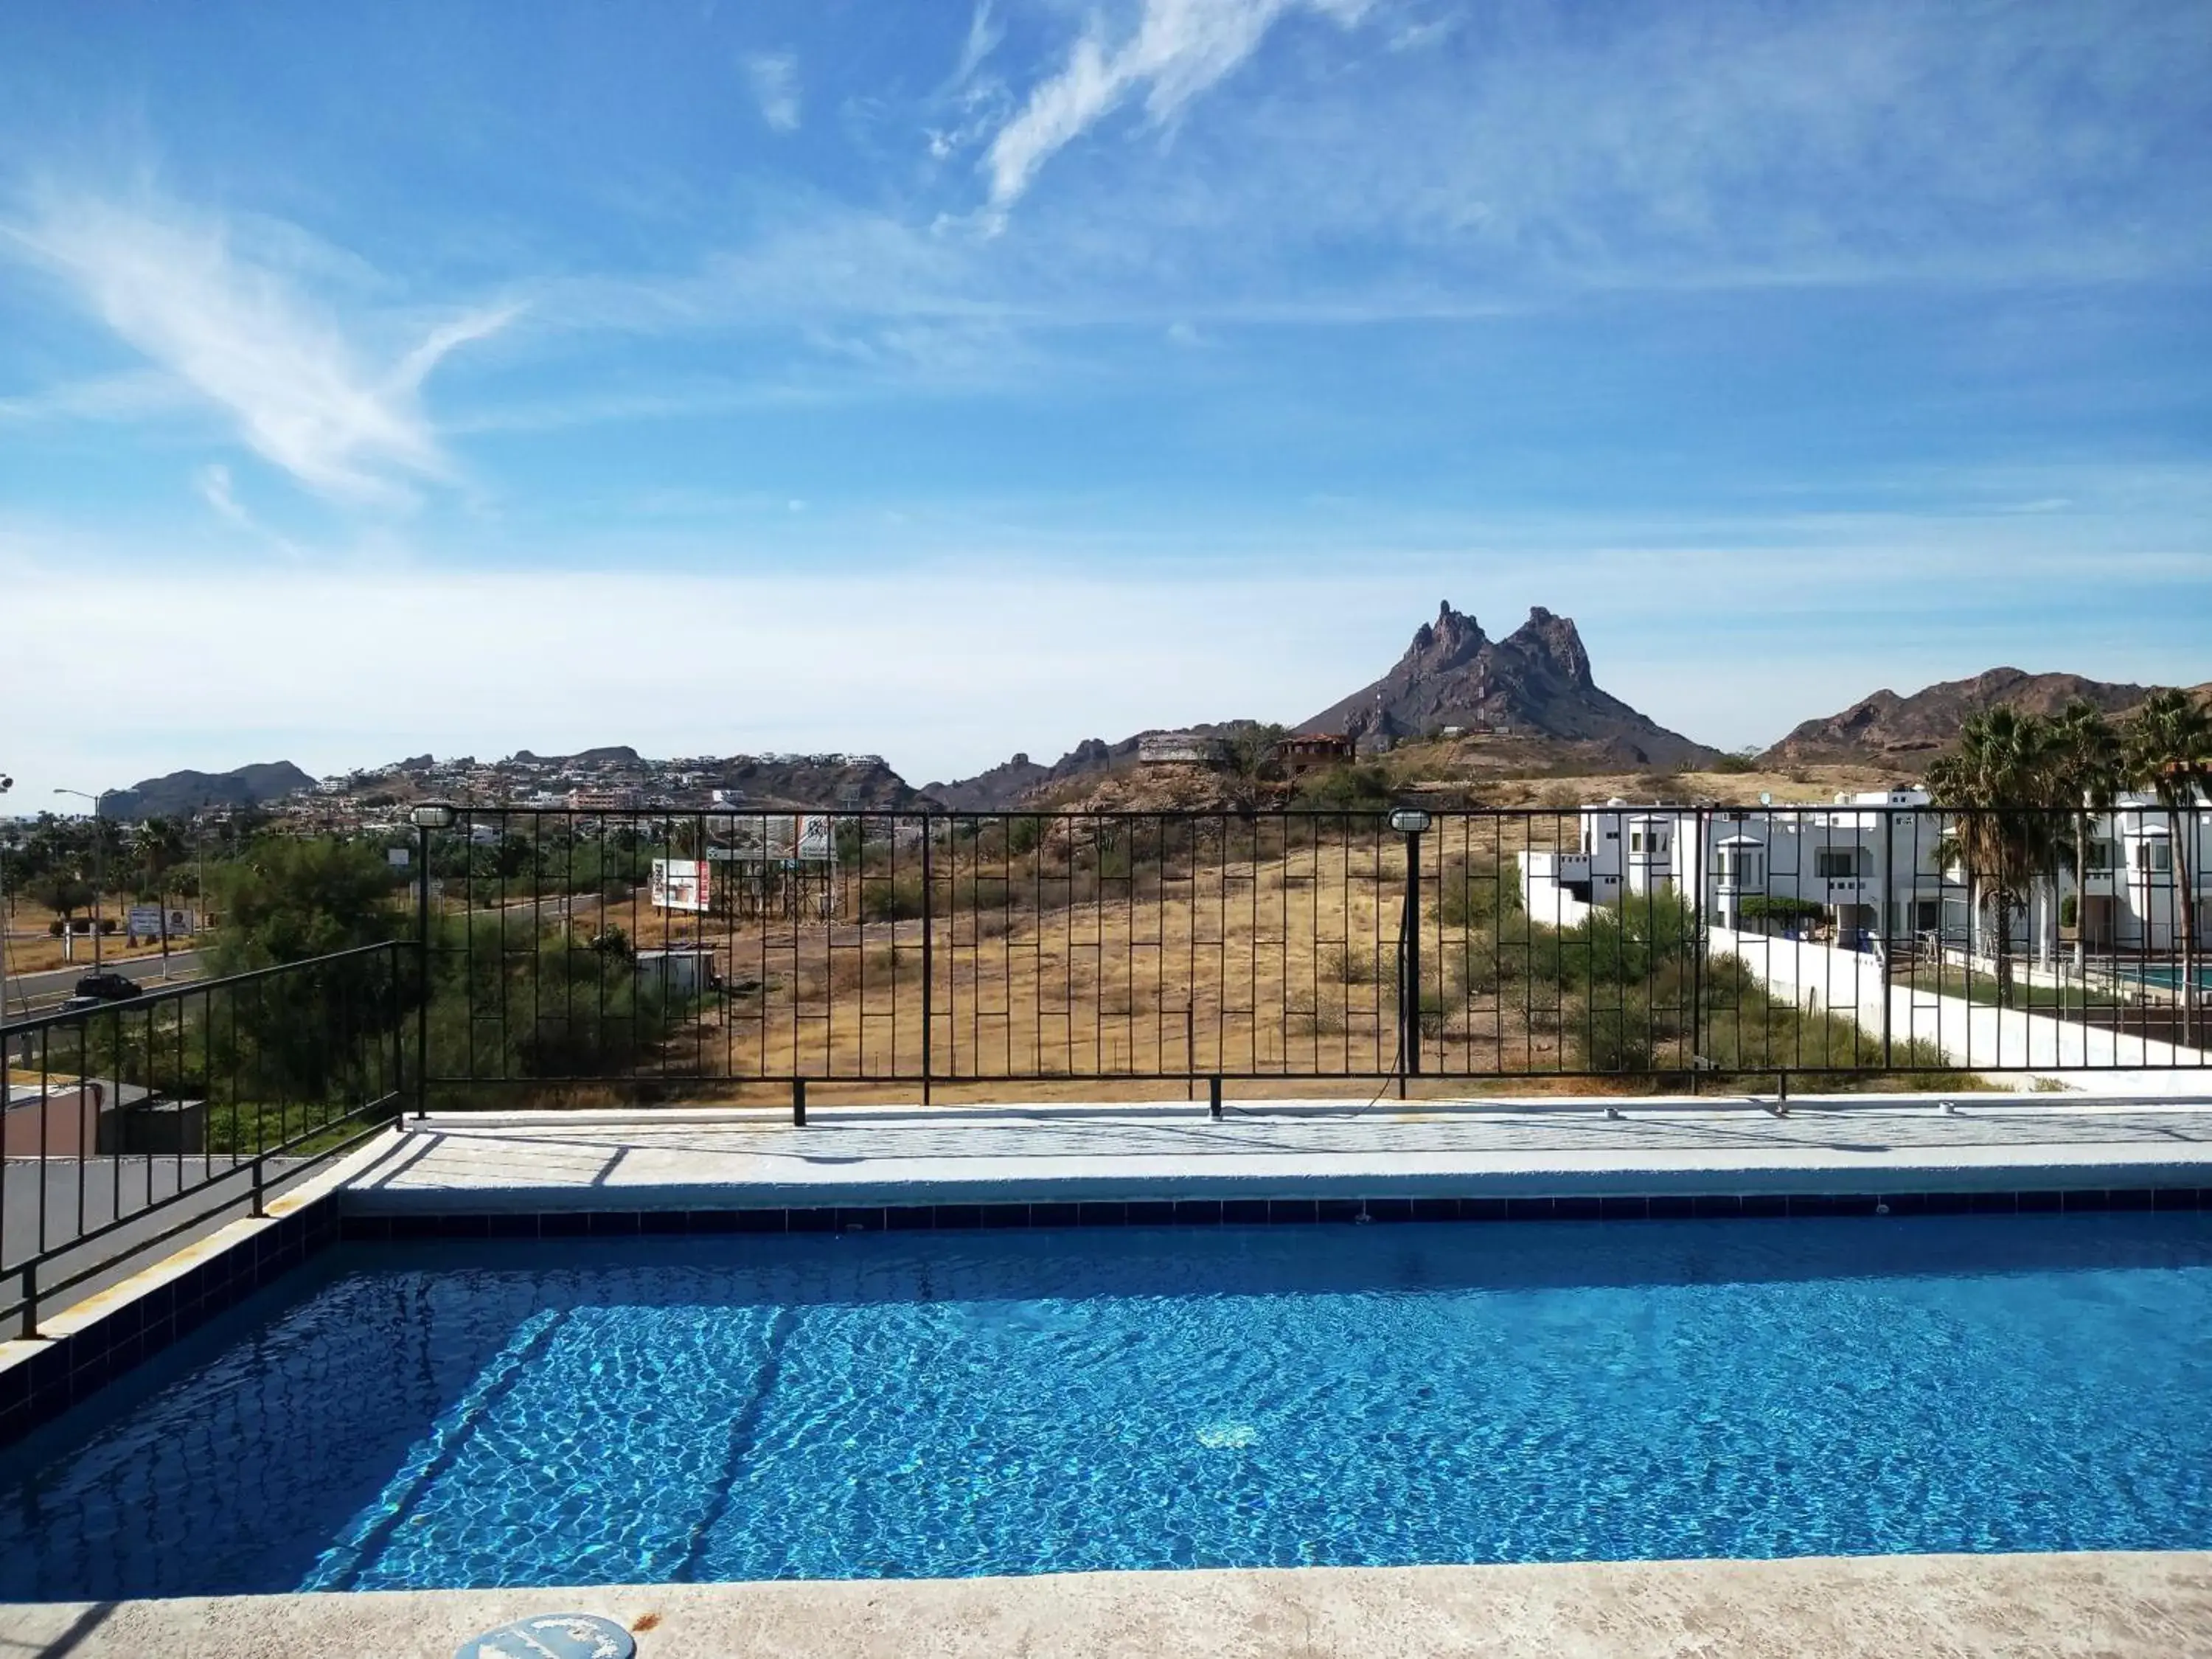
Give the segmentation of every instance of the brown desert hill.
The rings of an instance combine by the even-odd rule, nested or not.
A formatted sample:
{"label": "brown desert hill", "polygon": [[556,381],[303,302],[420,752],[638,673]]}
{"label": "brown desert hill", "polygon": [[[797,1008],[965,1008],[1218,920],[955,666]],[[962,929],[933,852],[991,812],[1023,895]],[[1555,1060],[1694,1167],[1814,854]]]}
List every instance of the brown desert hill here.
{"label": "brown desert hill", "polygon": [[1572,621],[1536,606],[1522,626],[1503,640],[1487,637],[1474,617],[1456,611],[1446,601],[1435,621],[1419,628],[1406,654],[1382,678],[1300,724],[1301,732],[1342,733],[1358,740],[1417,738],[1449,726],[1568,743],[1626,766],[1695,765],[1713,761],[1718,752],[1666,728],[1595,685],[1586,651]]}
{"label": "brown desert hill", "polygon": [[246,765],[218,775],[184,770],[140,781],[130,788],[105,791],[100,799],[99,809],[105,816],[128,822],[156,816],[186,817],[206,806],[240,807],[269,805],[313,786],[316,780],[289,760]]}
{"label": "brown desert hill", "polygon": [[2007,706],[2039,715],[2053,715],[2075,699],[2086,700],[2110,714],[2122,714],[2141,702],[2155,688],[2128,683],[2106,683],[2069,673],[2034,674],[2005,665],[1966,679],[1936,684],[1905,697],[1884,688],[1838,714],[1803,722],[1759,757],[1763,764],[1878,763],[1894,769],[1919,769],[1954,741],[1967,718],[1989,708]]}
{"label": "brown desert hill", "polygon": [[[966,780],[924,785],[921,792],[953,811],[985,812],[1010,809],[1058,786],[1086,783],[1133,769],[1143,738],[1164,735],[1167,728],[1154,728],[1114,743],[1094,738],[1085,740],[1050,766],[1036,763],[1024,752]],[[1256,723],[1246,720],[1173,728],[1177,732],[1205,737],[1230,738],[1239,732],[1256,729]]]}

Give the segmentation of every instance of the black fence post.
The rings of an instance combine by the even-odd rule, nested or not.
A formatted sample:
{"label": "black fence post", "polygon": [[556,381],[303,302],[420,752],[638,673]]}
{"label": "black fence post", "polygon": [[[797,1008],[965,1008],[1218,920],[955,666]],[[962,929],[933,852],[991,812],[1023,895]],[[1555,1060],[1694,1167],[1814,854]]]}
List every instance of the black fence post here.
{"label": "black fence post", "polygon": [[[25,1340],[38,1337],[38,1312],[39,1300],[37,1285],[38,1258],[34,1256],[25,1263],[22,1271],[22,1295],[20,1337]],[[43,1161],[40,1169],[43,1181],[44,1169]],[[43,1236],[40,1242],[43,1248]]]}
{"label": "black fence post", "polygon": [[1690,1093],[1698,1093],[1702,1011],[1710,939],[1707,908],[1708,866],[1713,856],[1708,850],[1711,841],[1711,814],[1700,810],[1692,819],[1692,845],[1686,860],[1689,902],[1692,907],[1692,942],[1689,1044]]}
{"label": "black fence post", "polygon": [[793,1079],[792,1102],[793,1121],[794,1127],[805,1127],[807,1121],[807,1086],[805,1079],[802,1077]]}
{"label": "black fence post", "polygon": [[417,915],[416,959],[417,976],[416,1115],[419,1121],[427,1116],[428,1037],[428,1025],[431,993],[429,880],[430,877],[430,828],[428,823],[417,823]]}
{"label": "black fence post", "polygon": [[1218,1075],[1209,1077],[1209,1102],[1210,1117],[1216,1121],[1224,1118],[1223,1092],[1223,1080]]}
{"label": "black fence post", "polygon": [[922,1103],[931,1104],[933,1007],[933,821],[926,812],[922,819],[921,860],[921,906],[923,982],[921,990],[922,1050]]}
{"label": "black fence post", "polygon": [[1404,835],[1406,848],[1406,883],[1401,924],[1399,970],[1400,1062],[1398,1071],[1398,1092],[1401,1100],[1407,1097],[1407,1077],[1420,1073],[1419,873],[1420,839],[1429,818],[1425,811],[1403,810],[1391,813],[1390,824]]}

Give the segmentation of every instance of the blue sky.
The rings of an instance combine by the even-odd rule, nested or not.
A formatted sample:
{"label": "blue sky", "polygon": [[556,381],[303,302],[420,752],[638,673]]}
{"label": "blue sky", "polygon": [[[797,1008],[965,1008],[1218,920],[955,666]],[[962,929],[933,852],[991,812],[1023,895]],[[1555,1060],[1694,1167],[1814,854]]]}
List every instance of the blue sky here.
{"label": "blue sky", "polygon": [[0,0],[0,578],[8,597],[9,805],[170,769],[287,757],[319,771],[419,751],[878,750],[915,781],[1185,719],[1307,716],[1382,670],[1443,597],[1504,633],[1535,603],[1577,617],[1607,689],[1705,741],[1760,744],[1863,694],[2009,664],[2142,680],[2212,678],[2212,36],[2198,4],[1612,3],[1610,0],[809,0],[790,3],[63,7]]}

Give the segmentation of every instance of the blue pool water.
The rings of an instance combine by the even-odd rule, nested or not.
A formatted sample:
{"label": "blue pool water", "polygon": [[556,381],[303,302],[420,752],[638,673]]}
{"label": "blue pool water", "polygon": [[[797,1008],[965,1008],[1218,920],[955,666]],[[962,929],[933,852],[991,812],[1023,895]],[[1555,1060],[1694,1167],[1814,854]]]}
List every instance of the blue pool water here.
{"label": "blue pool water", "polygon": [[942,1233],[345,1249],[178,1347],[0,1462],[0,1597],[16,1599],[359,1588],[1003,1573],[1103,1569],[2212,1547],[2212,1214],[2047,1218]]}

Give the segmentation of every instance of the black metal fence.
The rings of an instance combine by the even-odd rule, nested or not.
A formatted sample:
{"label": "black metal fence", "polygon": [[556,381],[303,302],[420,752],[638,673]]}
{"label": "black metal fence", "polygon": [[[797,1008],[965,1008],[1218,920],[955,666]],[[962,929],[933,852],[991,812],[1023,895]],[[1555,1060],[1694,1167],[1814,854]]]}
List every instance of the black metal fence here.
{"label": "black metal fence", "polygon": [[40,1313],[129,1258],[230,1214],[259,1214],[272,1191],[390,1123],[404,1108],[418,992],[416,947],[404,940],[140,994],[124,1001],[40,1014],[0,1028],[7,1068],[7,1109],[0,1117],[0,1321],[14,1318],[23,1335],[35,1334]]}
{"label": "black metal fence", "polygon": [[948,1084],[1240,1080],[1852,1075],[2199,1066],[2204,876],[2195,813],[1962,812],[1857,801],[1820,808],[1601,807],[1463,811],[952,813],[469,810],[419,842],[433,1000],[425,1034],[425,1087],[442,1103],[486,1102],[507,1085],[544,1090],[614,1085],[672,1094],[744,1083]]}

